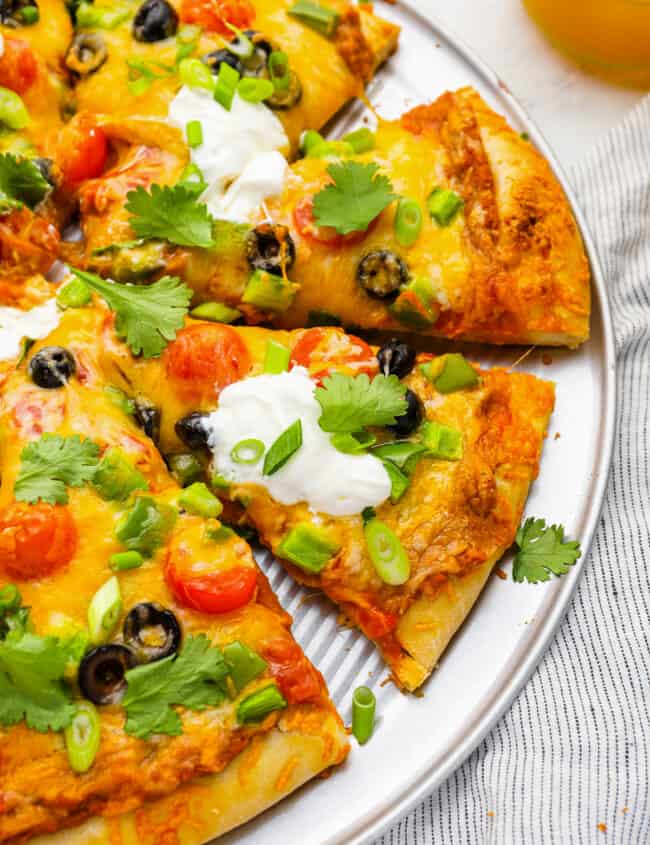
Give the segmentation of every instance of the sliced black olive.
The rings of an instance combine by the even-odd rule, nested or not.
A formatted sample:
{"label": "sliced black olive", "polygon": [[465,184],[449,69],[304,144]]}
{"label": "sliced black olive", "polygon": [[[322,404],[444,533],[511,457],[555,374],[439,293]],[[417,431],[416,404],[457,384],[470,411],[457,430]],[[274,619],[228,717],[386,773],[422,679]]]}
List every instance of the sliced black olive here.
{"label": "sliced black olive", "polygon": [[277,89],[269,98],[264,101],[266,105],[275,110],[288,110],[299,102],[302,97],[302,86],[299,78],[293,71],[289,71],[289,86],[285,89]]}
{"label": "sliced black olive", "polygon": [[[253,43],[254,49],[252,54],[242,59],[244,66],[246,76],[267,77],[268,75],[267,65],[269,57],[275,48],[267,38],[259,32],[254,30],[246,30],[244,33],[249,40]],[[235,50],[240,38],[236,38],[233,43]]]}
{"label": "sliced black olive", "polygon": [[381,373],[385,375],[396,375],[401,379],[410,373],[414,366],[416,357],[415,350],[405,343],[393,338],[379,349],[377,356]]}
{"label": "sliced black olive", "polygon": [[165,0],[145,0],[137,11],[133,21],[133,35],[136,41],[145,42],[157,42],[175,35],[178,27],[178,15],[172,5]]}
{"label": "sliced black olive", "polygon": [[126,644],[132,651],[139,663],[147,663],[157,661],[177,652],[180,646],[182,637],[180,626],[174,614],[157,603],[142,603],[135,606],[128,614],[124,622],[123,635]]}
{"label": "sliced black olive", "polygon": [[282,272],[282,268],[288,270],[293,264],[295,260],[295,245],[287,227],[279,224],[263,223],[252,229],[248,234],[246,240],[246,254],[250,267],[272,273]]}
{"label": "sliced black olive", "polygon": [[191,449],[200,449],[208,446],[208,429],[206,423],[207,418],[210,414],[199,412],[193,412],[188,415],[178,420],[175,425],[175,431],[178,437]]}
{"label": "sliced black olive", "polygon": [[228,65],[238,72],[240,76],[244,75],[244,67],[242,62],[238,56],[226,49],[220,49],[203,56],[202,60],[210,69],[214,75],[218,75],[220,66],[224,63]]}
{"label": "sliced black olive", "polygon": [[160,433],[161,414],[159,409],[149,400],[143,396],[138,396],[135,400],[135,405],[134,416],[137,423],[142,428],[146,435],[152,439],[156,445],[159,441]]}
{"label": "sliced black olive", "polygon": [[37,386],[48,389],[53,389],[63,387],[76,370],[75,360],[70,352],[62,346],[45,346],[33,355],[29,363],[29,373],[32,380]]}
{"label": "sliced black olive", "polygon": [[127,689],[125,673],[136,665],[136,657],[130,649],[123,645],[111,644],[94,648],[84,656],[80,664],[78,672],[78,683],[83,696],[96,704],[102,705],[118,703]]}
{"label": "sliced black olive", "polygon": [[358,264],[356,274],[359,285],[371,296],[384,299],[396,296],[401,286],[409,281],[409,273],[406,264],[393,252],[386,250],[372,251],[365,255]]}
{"label": "sliced black olive", "polygon": [[411,390],[407,388],[405,396],[407,403],[407,409],[404,414],[396,418],[395,424],[387,427],[399,437],[404,437],[409,435],[418,428],[422,420],[423,414],[422,405],[417,395]]}
{"label": "sliced black olive", "polygon": [[0,23],[13,28],[24,25],[28,22],[23,15],[23,10],[29,7],[34,7],[38,8],[37,0],[0,0]]}
{"label": "sliced black olive", "polygon": [[30,160],[36,166],[43,177],[52,187],[56,187],[56,183],[53,172],[54,163],[52,159],[41,157],[37,157]]}
{"label": "sliced black olive", "polygon": [[84,77],[96,72],[106,61],[108,57],[108,52],[103,36],[98,33],[80,33],[75,36],[65,56],[65,64],[67,68],[79,76]]}

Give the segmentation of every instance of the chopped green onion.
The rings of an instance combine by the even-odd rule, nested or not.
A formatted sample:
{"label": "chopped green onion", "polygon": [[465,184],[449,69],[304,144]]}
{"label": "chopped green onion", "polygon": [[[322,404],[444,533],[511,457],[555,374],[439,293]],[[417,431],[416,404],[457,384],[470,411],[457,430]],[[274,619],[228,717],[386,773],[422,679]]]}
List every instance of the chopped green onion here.
{"label": "chopped green onion", "polygon": [[342,432],[332,434],[330,439],[333,446],[339,451],[346,454],[359,454],[374,445],[376,441],[376,437],[367,431],[361,431],[353,434]]}
{"label": "chopped green onion", "polygon": [[230,453],[230,457],[235,463],[248,464],[253,464],[258,462],[266,450],[265,444],[261,440],[253,438],[248,438],[240,441],[234,445]]}
{"label": "chopped green onion", "polygon": [[245,686],[264,672],[268,665],[264,659],[258,654],[239,641],[235,641],[223,647],[223,654],[230,671],[230,675],[235,685],[237,692],[241,691]]}
{"label": "chopped green onion", "polygon": [[230,111],[240,76],[239,72],[225,62],[222,62],[219,67],[219,71],[213,96],[215,100],[221,104],[224,109]]}
{"label": "chopped green onion", "polygon": [[339,14],[334,10],[309,0],[298,0],[293,7],[288,10],[288,14],[292,15],[300,20],[304,23],[327,37],[331,37],[334,33],[339,21]]}
{"label": "chopped green onion", "polygon": [[237,720],[242,724],[259,722],[272,712],[286,707],[287,703],[276,685],[272,684],[253,693],[241,701],[237,709]]}
{"label": "chopped green onion", "polygon": [[263,310],[282,312],[288,309],[293,301],[297,286],[282,276],[273,274],[263,270],[257,269],[250,275],[241,299],[244,303],[254,305]]}
{"label": "chopped green onion", "polygon": [[247,102],[256,103],[262,102],[272,96],[275,90],[273,83],[269,80],[260,78],[244,77],[238,82],[237,90],[240,97]]}
{"label": "chopped green onion", "polygon": [[202,472],[202,466],[198,459],[192,453],[180,453],[166,456],[167,463],[172,474],[181,487],[186,487],[201,478]]}
{"label": "chopped green onion", "polygon": [[127,549],[138,551],[146,557],[150,557],[164,542],[174,524],[177,515],[176,511],[172,506],[157,502],[149,496],[139,496],[130,510],[121,518],[116,528],[116,537]]}
{"label": "chopped green onion", "polygon": [[366,523],[364,529],[368,551],[376,571],[384,582],[392,586],[398,586],[406,583],[410,575],[410,563],[407,555],[398,537],[386,524],[375,518]]}
{"label": "chopped green onion", "polygon": [[374,729],[375,721],[376,699],[372,691],[366,686],[358,686],[353,693],[352,722],[352,733],[360,744],[365,744],[372,736]]}
{"label": "chopped green onion", "polygon": [[292,528],[279,545],[277,549],[277,555],[290,561],[306,571],[314,573],[320,572],[331,558],[340,550],[340,544],[335,541],[327,531],[307,522],[303,522]]}
{"label": "chopped green onion", "polygon": [[441,226],[446,227],[452,222],[463,205],[463,200],[458,194],[453,191],[436,187],[429,196],[427,201],[427,205],[430,215]]}
{"label": "chopped green onion", "polygon": [[463,455],[463,439],[462,432],[454,428],[448,427],[434,421],[425,423],[422,429],[423,442],[432,457],[442,459],[455,461],[461,459]]}
{"label": "chopped green onion", "polygon": [[342,140],[351,145],[355,154],[361,154],[372,150],[375,146],[375,135],[371,130],[366,127],[362,127],[343,136]]}
{"label": "chopped green onion", "polygon": [[388,460],[401,469],[405,468],[413,458],[422,455],[427,451],[427,447],[419,443],[408,441],[398,441],[394,442],[386,443],[372,449],[372,454],[383,460]]}
{"label": "chopped green onion", "polygon": [[150,77],[142,76],[136,79],[129,79],[127,82],[127,86],[129,91],[133,96],[138,97],[144,95],[149,89],[155,77]]}
{"label": "chopped green onion", "polygon": [[203,193],[207,186],[200,168],[194,163],[190,162],[185,168],[178,183],[183,186],[186,190],[190,191],[197,196]]}
{"label": "chopped green onion", "polygon": [[204,540],[217,543],[221,543],[225,542],[235,535],[235,532],[228,526],[221,523],[217,520],[207,520],[204,531]]}
{"label": "chopped green onion", "polygon": [[420,234],[423,222],[423,214],[419,203],[415,199],[401,198],[398,202],[394,219],[394,226],[396,238],[398,242],[401,246],[408,247],[412,246],[415,242]]}
{"label": "chopped green onion", "polygon": [[81,278],[74,277],[59,289],[57,296],[57,303],[62,309],[83,307],[91,301],[92,297],[91,291]]}
{"label": "chopped green onion", "polygon": [[19,589],[15,584],[9,583],[0,588],[0,614],[15,610],[21,605],[22,599]]}
{"label": "chopped green onion", "polygon": [[438,392],[446,394],[467,388],[474,388],[479,382],[479,378],[475,370],[460,353],[451,353],[420,365],[420,369],[423,374],[435,387]]}
{"label": "chopped green onion", "polygon": [[88,610],[88,626],[90,641],[93,645],[98,645],[107,641],[115,629],[122,611],[122,602],[119,582],[114,575],[96,592],[90,603]]}
{"label": "chopped green onion", "polygon": [[76,12],[76,23],[79,28],[95,28],[99,29],[112,30],[116,28],[130,17],[131,13],[130,9],[119,6],[117,7],[103,7],[95,6],[93,3],[83,2],[78,5]]}
{"label": "chopped green onion", "polygon": [[129,397],[120,389],[113,386],[109,385],[104,388],[104,392],[109,400],[127,415],[132,416],[135,412],[135,401]]}
{"label": "chopped green onion", "polygon": [[213,322],[232,323],[243,316],[239,310],[218,302],[206,302],[190,310],[190,315],[196,319],[201,319]]}
{"label": "chopped green onion", "polygon": [[325,140],[321,134],[314,130],[307,130],[302,133],[300,141],[300,148],[303,153],[308,156],[311,150],[317,147],[325,142]]}
{"label": "chopped green onion", "polygon": [[24,6],[19,12],[20,18],[25,25],[32,25],[38,22],[40,18],[40,13],[37,6],[30,5],[28,6]]}
{"label": "chopped green onion", "polygon": [[194,149],[202,145],[203,141],[203,131],[201,122],[198,120],[191,120],[186,125],[186,136],[189,147]]}
{"label": "chopped green onion", "polygon": [[181,492],[178,501],[180,506],[190,513],[205,517],[214,519],[222,512],[223,508],[221,503],[203,482],[195,482]]}
{"label": "chopped green onion", "polygon": [[384,460],[383,464],[391,483],[391,489],[390,500],[395,505],[401,498],[410,485],[410,480],[408,476],[390,460]]}
{"label": "chopped green onion", "polygon": [[149,488],[145,476],[135,468],[122,450],[116,447],[110,447],[104,454],[96,470],[92,480],[92,484],[102,498],[108,501],[124,501],[134,490],[145,490]]}
{"label": "chopped green onion", "polygon": [[234,55],[244,59],[252,56],[255,49],[253,42],[244,32],[231,24],[226,22],[226,26],[236,35],[236,39],[230,41],[225,44],[226,49]]}
{"label": "chopped green onion", "polygon": [[268,58],[268,69],[270,78],[275,90],[287,90],[290,83],[290,72],[288,55],[282,51],[273,51]]}
{"label": "chopped green onion", "polygon": [[109,559],[109,566],[114,571],[124,571],[139,568],[142,564],[144,560],[143,556],[137,551],[127,551],[113,554]]}
{"label": "chopped green onion", "polygon": [[288,370],[290,361],[290,351],[288,347],[274,340],[270,339],[267,343],[264,362],[264,372],[271,374],[279,374]]}
{"label": "chopped green onion", "polygon": [[98,713],[94,705],[89,701],[84,700],[76,703],[76,711],[69,726],[65,728],[64,734],[66,749],[70,765],[73,771],[79,774],[87,772],[91,767],[98,753],[101,737],[101,725]]}
{"label": "chopped green onion", "polygon": [[[215,472],[210,479],[210,483],[213,488],[220,489],[228,489],[230,486],[230,481],[223,476]],[[261,445],[264,447],[264,444]]]}
{"label": "chopped green onion", "polygon": [[263,474],[268,477],[281,469],[302,445],[302,424],[300,419],[298,419],[282,432],[279,436],[269,448],[266,454],[263,467]]}
{"label": "chopped green onion", "polygon": [[198,88],[210,91],[214,91],[215,85],[215,79],[210,69],[202,62],[198,59],[194,58],[185,58],[179,64],[178,71],[181,82],[191,88]]}
{"label": "chopped green onion", "polygon": [[308,157],[321,159],[330,158],[344,158],[353,155],[354,151],[351,145],[344,141],[329,141],[323,140],[319,145],[312,145],[307,155]]}
{"label": "chopped green onion", "polygon": [[30,120],[26,106],[20,96],[13,91],[4,87],[0,87],[0,123],[12,130],[19,130],[24,128],[29,124]]}

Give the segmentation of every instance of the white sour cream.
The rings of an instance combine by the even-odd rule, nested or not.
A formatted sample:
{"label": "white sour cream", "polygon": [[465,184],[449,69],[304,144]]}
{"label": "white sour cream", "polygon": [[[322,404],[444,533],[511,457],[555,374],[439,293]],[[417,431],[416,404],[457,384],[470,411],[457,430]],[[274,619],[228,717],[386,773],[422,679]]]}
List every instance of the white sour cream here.
{"label": "white sour cream", "polygon": [[7,360],[19,356],[22,338],[40,339],[44,337],[56,328],[60,320],[60,313],[57,307],[55,297],[29,310],[23,310],[6,306],[0,307],[0,360]]}
{"label": "white sour cream", "polygon": [[[383,464],[371,455],[345,455],[332,446],[329,435],[318,426],[321,409],[314,396],[315,385],[304,368],[297,367],[286,373],[251,377],[228,386],[220,394],[218,408],[210,414],[206,423],[209,445],[213,453],[215,469],[231,482],[256,484],[265,488],[276,501],[288,505],[305,501],[313,511],[338,516],[347,516],[361,513],[365,507],[377,507],[390,496],[391,485]],[[302,424],[302,445],[282,468],[270,476],[263,476],[263,457],[255,464],[237,463],[231,459],[231,450],[240,440],[251,438],[261,440],[267,449],[298,417]]]}
{"label": "white sour cream", "polygon": [[[228,219],[237,219],[244,223],[263,198],[279,193],[286,171],[286,164],[281,171],[278,160],[280,151],[289,151],[289,140],[280,121],[271,110],[262,104],[249,103],[235,94],[230,112],[223,108],[207,90],[182,86],[170,105],[167,121],[185,133],[187,124],[195,119],[201,122],[203,142],[190,150],[192,162],[199,167],[208,186],[202,198],[215,218],[228,213]],[[248,174],[246,183],[240,186],[232,185],[234,193],[228,198],[230,185],[247,170],[249,165],[253,168]],[[265,156],[254,165],[255,159],[273,151],[279,154],[270,161]]]}

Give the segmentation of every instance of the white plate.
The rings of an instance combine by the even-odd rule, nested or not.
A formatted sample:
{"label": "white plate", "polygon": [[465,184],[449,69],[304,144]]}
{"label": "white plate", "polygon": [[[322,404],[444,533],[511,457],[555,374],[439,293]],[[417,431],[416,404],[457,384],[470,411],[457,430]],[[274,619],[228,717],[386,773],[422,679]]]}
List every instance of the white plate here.
{"label": "white plate", "polygon": [[[423,690],[424,697],[402,696],[392,684],[380,685],[389,674],[375,649],[360,633],[337,626],[334,606],[298,587],[268,555],[259,557],[283,606],[294,615],[294,634],[323,675],[346,723],[350,721],[352,690],[361,683],[370,685],[378,696],[376,735],[363,749],[355,743],[347,763],[326,780],[317,780],[254,821],[220,840],[220,845],[339,845],[356,845],[370,841],[448,777],[500,717],[537,664],[563,615],[579,578],[599,516],[610,462],[614,431],[615,365],[613,335],[603,276],[582,219],[576,210],[592,263],[594,300],[591,340],[577,352],[551,351],[552,363],[545,366],[537,349],[518,366],[524,370],[557,382],[557,404],[544,450],[540,475],[532,489],[526,513],[564,524],[568,536],[581,539],[584,555],[570,574],[542,585],[522,585],[492,577],[478,603]],[[445,90],[471,84],[513,125],[526,133],[548,158],[566,188],[566,180],[540,134],[508,92],[507,87],[454,38],[404,4],[378,7],[378,13],[402,26],[401,47],[372,85],[368,96],[383,117],[395,117],[416,104],[429,102]],[[522,352],[517,349],[498,350],[481,347],[477,356],[485,363],[513,364]],[[335,135],[358,123],[364,109],[358,104],[349,107],[331,128]]]}

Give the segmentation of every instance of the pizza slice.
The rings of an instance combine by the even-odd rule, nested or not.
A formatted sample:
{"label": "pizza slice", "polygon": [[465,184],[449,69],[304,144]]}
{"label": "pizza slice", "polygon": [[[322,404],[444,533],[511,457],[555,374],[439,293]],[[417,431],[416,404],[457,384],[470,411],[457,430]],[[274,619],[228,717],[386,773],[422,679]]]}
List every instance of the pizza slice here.
{"label": "pizza slice", "polygon": [[102,378],[98,338],[107,313],[71,308],[51,336],[35,345],[1,389],[0,588],[0,842],[12,845],[34,838],[43,845],[161,843],[173,835],[188,845],[198,845],[253,817],[318,773],[343,760],[349,750],[346,732],[328,697],[324,682],[290,635],[290,618],[278,605],[246,542],[220,522],[221,504],[203,483],[180,489],[148,435],[156,429],[156,411],[140,397],[132,402]]}
{"label": "pizza slice", "polygon": [[[554,397],[553,385],[523,373],[479,369],[457,354],[438,357],[418,355],[404,343],[391,341],[379,350],[333,327],[282,333],[190,319],[168,346],[152,328],[164,313],[170,285],[128,288],[83,272],[79,278],[117,310],[106,314],[99,328],[97,311],[81,310],[74,319],[94,327],[84,334],[101,349],[105,380],[131,398],[144,395],[161,417],[155,441],[183,484],[202,474],[231,510],[230,519],[244,519],[301,583],[320,588],[377,644],[401,687],[413,691],[427,678],[451,637],[469,611],[494,565],[514,540],[531,481],[535,478]],[[166,339],[172,336],[166,323],[162,327]]]}

